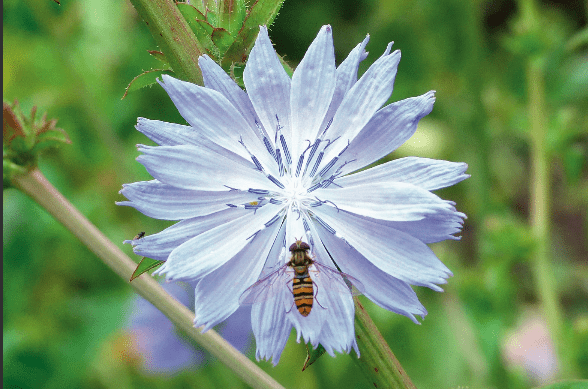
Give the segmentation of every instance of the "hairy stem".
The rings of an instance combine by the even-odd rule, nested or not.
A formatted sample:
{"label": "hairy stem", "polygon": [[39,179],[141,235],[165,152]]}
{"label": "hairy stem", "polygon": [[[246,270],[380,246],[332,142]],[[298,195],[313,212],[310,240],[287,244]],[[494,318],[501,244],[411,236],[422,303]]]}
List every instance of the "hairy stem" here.
{"label": "hairy stem", "polygon": [[366,377],[375,388],[412,389],[417,389],[408,376],[369,316],[365,309],[357,297],[354,297],[356,315],[355,318],[355,334],[360,354],[359,359],[354,352],[351,353],[353,358],[358,364]]}
{"label": "hairy stem", "polygon": [[152,35],[171,66],[175,74],[182,79],[199,85],[203,85],[202,75],[198,63],[198,58],[205,52],[199,44],[197,39],[184,18],[172,0],[129,0],[146,23]]}

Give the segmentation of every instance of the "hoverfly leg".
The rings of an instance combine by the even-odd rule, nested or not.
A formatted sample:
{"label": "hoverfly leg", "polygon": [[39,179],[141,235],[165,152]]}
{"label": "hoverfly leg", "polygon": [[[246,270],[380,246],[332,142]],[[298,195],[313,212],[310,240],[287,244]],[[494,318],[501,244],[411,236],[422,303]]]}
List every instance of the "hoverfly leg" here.
{"label": "hoverfly leg", "polygon": [[[293,297],[294,293],[293,290],[291,286],[292,282],[291,280],[287,280],[285,284],[286,284],[286,286],[290,292],[290,296],[291,294]],[[295,305],[295,300],[290,307],[290,308],[286,310],[286,313],[290,313],[292,309]]]}
{"label": "hoverfly leg", "polygon": [[324,309],[328,309],[328,308],[322,305],[318,299],[318,295],[319,289],[317,284],[313,281],[312,282],[314,286],[314,290],[316,291],[314,297],[315,300],[320,307]]}
{"label": "hoverfly leg", "polygon": [[293,307],[295,306],[295,302],[294,301],[288,310],[286,310],[286,313],[290,313],[291,312]]}
{"label": "hoverfly leg", "polygon": [[292,282],[291,280],[287,280],[286,283],[285,283],[288,289],[293,296],[294,292],[291,286]]}

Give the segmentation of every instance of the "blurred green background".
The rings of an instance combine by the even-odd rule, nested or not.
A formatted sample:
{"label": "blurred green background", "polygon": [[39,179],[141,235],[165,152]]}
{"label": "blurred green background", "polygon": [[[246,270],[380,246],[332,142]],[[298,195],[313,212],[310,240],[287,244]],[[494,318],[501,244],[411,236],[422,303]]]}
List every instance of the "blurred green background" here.
{"label": "blurred green background", "polygon": [[[418,287],[416,291],[429,313],[421,325],[414,325],[409,319],[383,310],[362,297],[374,321],[418,388],[527,388],[559,378],[588,378],[588,47],[586,35],[587,10],[585,1],[544,1],[540,7],[541,34],[532,37],[517,35],[519,11],[514,1],[287,0],[269,33],[279,54],[295,66],[323,23],[333,25],[337,64],[369,33],[369,56],[360,69],[360,74],[382,53],[390,40],[403,52],[391,102],[437,90],[434,111],[422,121],[414,137],[390,157],[417,156],[468,162],[471,179],[436,193],[457,203],[457,208],[468,215],[460,241],[437,243],[431,248],[454,273],[442,294]],[[172,223],[150,219],[133,209],[114,205],[122,184],[151,178],[136,161],[136,143],[151,143],[133,128],[138,116],[178,123],[185,123],[161,87],[144,88],[120,100],[128,83],[144,70],[159,67],[146,51],[156,49],[153,39],[129,2],[109,0],[62,0],[61,6],[49,0],[3,1],[3,97],[10,102],[17,98],[25,112],[35,105],[67,131],[73,143],[42,155],[39,170],[114,243],[132,238],[139,230],[154,234]],[[3,193],[3,364],[5,388],[238,388],[246,386],[215,360],[171,376],[144,373],[143,362],[127,326],[133,293],[126,280],[121,280],[59,224],[22,193],[10,188]],[[536,246],[529,224],[531,168],[525,65],[530,58],[540,61],[545,70],[551,191],[550,259],[563,316],[564,365],[555,360],[549,330],[541,316],[532,260]],[[306,348],[291,338],[277,367],[263,361],[259,365],[287,388],[363,388],[369,385],[349,356],[325,357],[301,373]],[[122,249],[138,260],[127,245]]]}

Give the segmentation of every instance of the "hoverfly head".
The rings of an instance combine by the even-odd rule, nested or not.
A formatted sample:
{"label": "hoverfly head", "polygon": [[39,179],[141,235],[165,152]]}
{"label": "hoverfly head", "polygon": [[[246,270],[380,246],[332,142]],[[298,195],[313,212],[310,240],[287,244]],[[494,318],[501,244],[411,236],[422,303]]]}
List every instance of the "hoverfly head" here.
{"label": "hoverfly head", "polygon": [[291,245],[289,249],[289,251],[293,252],[296,251],[303,251],[310,250],[310,247],[308,243],[304,242],[300,239],[296,239],[296,242]]}

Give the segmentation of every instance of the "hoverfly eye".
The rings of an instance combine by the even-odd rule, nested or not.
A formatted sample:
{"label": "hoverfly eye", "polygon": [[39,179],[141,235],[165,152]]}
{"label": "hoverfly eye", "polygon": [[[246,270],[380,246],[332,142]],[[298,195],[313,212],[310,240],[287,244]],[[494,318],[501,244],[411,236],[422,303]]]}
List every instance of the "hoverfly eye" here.
{"label": "hoverfly eye", "polygon": [[301,242],[300,247],[300,249],[305,250],[309,250],[310,248],[309,244],[305,242]]}
{"label": "hoverfly eye", "polygon": [[298,247],[297,243],[293,243],[289,248],[289,251],[293,252],[294,251],[298,249]]}

